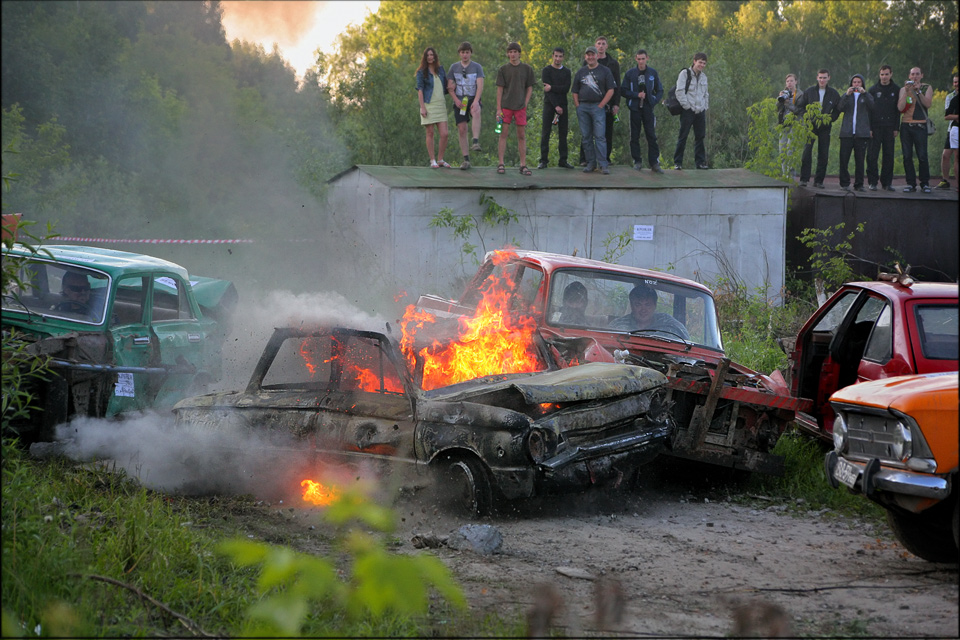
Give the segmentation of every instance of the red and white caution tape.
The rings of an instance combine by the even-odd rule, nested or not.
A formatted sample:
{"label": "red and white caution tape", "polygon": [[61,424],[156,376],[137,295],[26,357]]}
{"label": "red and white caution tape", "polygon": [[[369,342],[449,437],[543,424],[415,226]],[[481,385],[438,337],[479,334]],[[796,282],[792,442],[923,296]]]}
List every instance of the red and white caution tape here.
{"label": "red and white caution tape", "polygon": [[256,242],[252,239],[128,239],[76,237],[61,236],[54,240],[76,242],[86,242],[102,244],[111,243],[157,244],[250,244]]}

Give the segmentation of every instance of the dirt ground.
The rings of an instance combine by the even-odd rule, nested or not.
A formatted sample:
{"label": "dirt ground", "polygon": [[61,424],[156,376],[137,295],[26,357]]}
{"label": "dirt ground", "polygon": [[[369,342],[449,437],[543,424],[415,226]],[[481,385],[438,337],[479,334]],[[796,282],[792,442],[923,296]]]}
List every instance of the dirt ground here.
{"label": "dirt ground", "polygon": [[[887,637],[958,637],[958,565],[928,563],[907,553],[883,522],[871,523],[762,496],[740,498],[729,488],[694,491],[684,487],[661,487],[624,492],[584,494],[523,502],[485,520],[459,520],[415,501],[404,501],[395,506],[402,521],[392,538],[399,553],[435,553],[452,569],[464,590],[472,611],[479,617],[494,611],[508,621],[523,619],[532,608],[551,620],[548,629],[567,636],[723,636],[731,634]],[[264,502],[260,515],[273,511],[273,517],[252,517],[241,523],[252,537],[285,543],[305,551],[319,551],[320,516],[316,509],[292,508]],[[442,546],[418,550],[411,540],[417,535],[437,538],[449,535],[468,522],[495,526],[504,538],[500,551],[489,556]],[[740,627],[736,626],[734,610],[742,606]]]}

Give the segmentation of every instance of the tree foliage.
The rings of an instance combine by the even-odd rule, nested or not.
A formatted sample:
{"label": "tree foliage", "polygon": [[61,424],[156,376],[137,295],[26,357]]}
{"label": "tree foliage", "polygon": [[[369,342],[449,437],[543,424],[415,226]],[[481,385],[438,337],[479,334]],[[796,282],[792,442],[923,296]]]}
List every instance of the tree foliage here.
{"label": "tree foliage", "polygon": [[[59,220],[64,233],[149,236],[178,235],[188,222],[193,236],[270,234],[296,223],[306,233],[323,231],[320,198],[326,180],[352,164],[424,165],[424,132],[419,123],[414,77],[423,49],[433,45],[445,67],[456,61],[459,42],[468,40],[487,75],[480,142],[486,151],[472,154],[473,164],[493,163],[496,143],[493,127],[496,70],[505,61],[505,44],[516,39],[523,46],[522,60],[541,70],[555,45],[565,47],[567,67],[578,68],[583,48],[603,34],[625,73],[637,48],[645,48],[667,87],[698,51],[706,51],[711,90],[707,148],[713,167],[744,167],[763,146],[751,146],[749,108],[777,94],[788,71],[799,75],[801,88],[812,85],[817,68],[830,68],[836,88],[843,88],[852,73],[863,73],[871,85],[881,64],[893,65],[895,79],[902,84],[910,67],[920,64],[929,83],[948,88],[957,57],[957,3],[951,0],[756,0],[736,1],[684,0],[619,2],[471,0],[423,4],[405,0],[384,0],[378,11],[341,33],[335,51],[321,55],[300,82],[280,51],[237,40],[227,42],[219,2],[140,2],[3,2],[2,71],[3,142],[19,151],[9,166],[23,177],[8,194],[6,205],[44,222]],[[664,153],[668,155],[679,125],[661,109],[656,126]],[[529,153],[535,153],[543,91],[534,91],[529,110]],[[629,163],[626,122],[616,125],[611,146],[614,162]],[[458,146],[452,118],[449,156],[456,157]],[[568,136],[573,149],[580,141],[575,123]],[[936,150],[946,130],[942,126],[929,145]],[[517,162],[515,147],[508,145],[507,162]],[[280,223],[264,228],[265,217]]]}

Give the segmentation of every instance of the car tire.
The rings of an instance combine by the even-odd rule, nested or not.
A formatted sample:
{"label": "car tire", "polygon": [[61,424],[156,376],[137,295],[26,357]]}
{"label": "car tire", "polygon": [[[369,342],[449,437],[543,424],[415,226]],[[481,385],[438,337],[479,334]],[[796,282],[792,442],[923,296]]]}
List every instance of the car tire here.
{"label": "car tire", "polygon": [[[887,510],[887,521],[898,541],[909,551],[918,557],[931,562],[958,562],[958,548],[953,531],[952,514],[946,501],[919,514],[896,512],[892,510]],[[956,506],[952,511],[956,514]]]}
{"label": "car tire", "polygon": [[489,473],[483,463],[474,457],[466,456],[447,456],[441,461],[436,480],[439,500],[446,510],[464,516],[485,516],[491,514],[493,503],[493,492]]}

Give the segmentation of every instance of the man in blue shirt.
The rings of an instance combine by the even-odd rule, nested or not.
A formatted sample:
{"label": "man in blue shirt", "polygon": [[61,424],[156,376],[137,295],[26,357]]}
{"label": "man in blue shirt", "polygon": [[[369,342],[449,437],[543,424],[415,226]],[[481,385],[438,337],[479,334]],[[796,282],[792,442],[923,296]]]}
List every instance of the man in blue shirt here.
{"label": "man in blue shirt", "polygon": [[639,49],[635,57],[637,66],[626,72],[621,87],[621,96],[626,99],[630,115],[630,149],[635,169],[639,171],[642,167],[642,156],[639,140],[640,130],[644,131],[648,147],[648,160],[653,172],[663,174],[658,161],[660,153],[655,130],[656,119],[654,113],[654,107],[662,98],[663,88],[657,72],[647,65],[648,55],[644,49]]}

